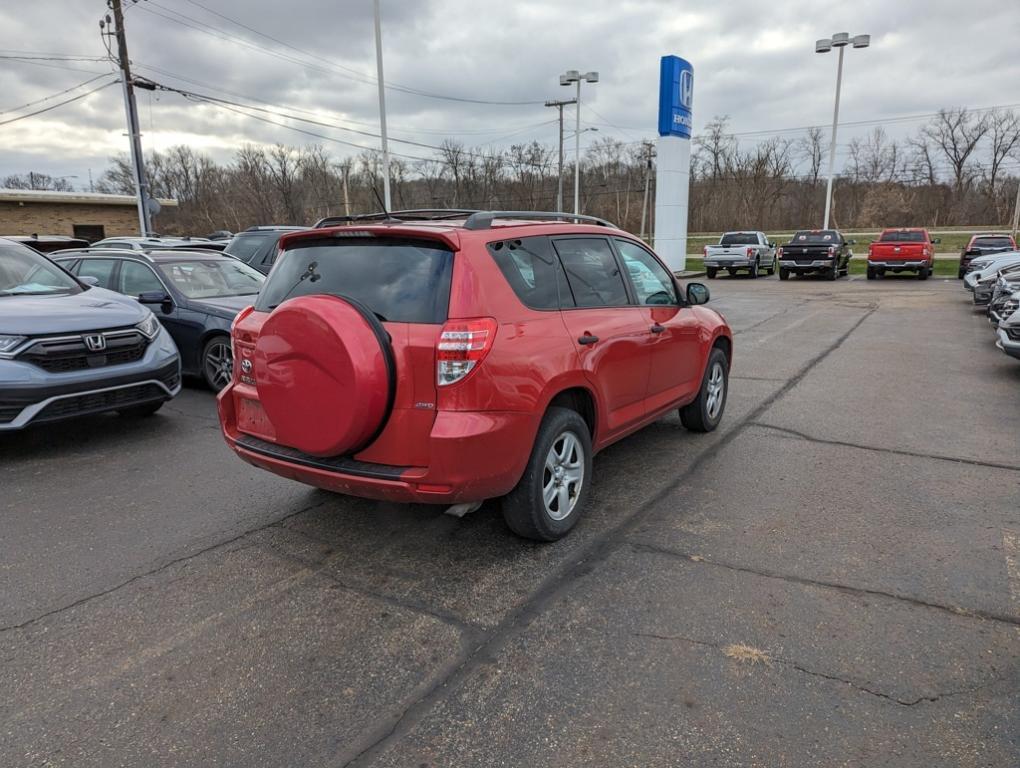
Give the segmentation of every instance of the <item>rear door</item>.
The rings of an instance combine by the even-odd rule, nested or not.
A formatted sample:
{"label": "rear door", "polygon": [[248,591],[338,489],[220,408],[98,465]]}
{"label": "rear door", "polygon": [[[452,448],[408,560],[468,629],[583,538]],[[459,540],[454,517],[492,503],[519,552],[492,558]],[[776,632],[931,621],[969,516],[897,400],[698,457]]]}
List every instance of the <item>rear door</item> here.
{"label": "rear door", "polygon": [[622,431],[643,418],[647,410],[645,405],[654,339],[644,310],[633,304],[622,269],[608,238],[591,236],[554,238],[553,243],[564,269],[575,306],[562,311],[564,322],[575,344],[583,370],[597,392],[605,413],[608,435]]}
{"label": "rear door", "polygon": [[640,311],[652,337],[650,368],[646,399],[648,411],[655,411],[679,400],[689,399],[700,385],[701,371],[701,357],[699,341],[699,325],[691,308],[683,305],[677,295],[675,284],[667,270],[651,252],[635,242],[617,237],[614,242],[633,285],[633,289]]}

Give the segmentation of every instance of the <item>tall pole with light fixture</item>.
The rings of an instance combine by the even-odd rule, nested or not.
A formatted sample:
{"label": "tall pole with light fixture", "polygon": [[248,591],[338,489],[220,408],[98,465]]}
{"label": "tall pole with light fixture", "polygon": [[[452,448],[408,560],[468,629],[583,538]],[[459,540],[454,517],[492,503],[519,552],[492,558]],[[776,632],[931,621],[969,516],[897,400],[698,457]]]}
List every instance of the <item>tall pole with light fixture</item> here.
{"label": "tall pole with light fixture", "polygon": [[829,229],[835,161],[836,141],[843,66],[844,48],[852,43],[853,48],[867,48],[870,44],[870,34],[855,35],[852,39],[847,32],[835,33],[831,38],[816,40],[816,53],[829,53],[834,47],[839,49],[838,59],[834,111],[829,156],[829,163],[823,229]]}
{"label": "tall pole with light fixture", "polygon": [[568,86],[576,83],[575,107],[576,111],[574,200],[574,214],[580,214],[580,136],[582,132],[580,127],[581,117],[581,82],[596,83],[600,80],[598,72],[592,71],[582,74],[577,70],[569,70],[560,76],[560,86]]}
{"label": "tall pole with light fixture", "polygon": [[376,55],[380,118],[382,159],[383,163],[383,179],[384,201],[386,212],[392,211],[390,185],[390,168],[387,132],[385,94],[381,32],[380,0],[374,0],[374,19]]}

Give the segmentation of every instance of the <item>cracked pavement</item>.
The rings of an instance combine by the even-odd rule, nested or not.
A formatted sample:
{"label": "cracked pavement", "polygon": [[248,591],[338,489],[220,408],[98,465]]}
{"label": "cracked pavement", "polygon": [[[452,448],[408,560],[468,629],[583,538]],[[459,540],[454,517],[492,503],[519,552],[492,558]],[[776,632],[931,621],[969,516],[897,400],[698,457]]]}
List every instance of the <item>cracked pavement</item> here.
{"label": "cracked pavement", "polygon": [[730,400],[719,432],[691,435],[673,415],[599,454],[591,510],[571,536],[551,546],[519,541],[505,530],[494,502],[460,520],[432,508],[346,499],[288,482],[236,461],[219,438],[212,395],[192,386],[153,419],[133,422],[109,416],[0,438],[4,474],[0,630],[4,691],[0,704],[0,765],[633,766],[1012,766],[1020,762],[1020,366],[994,349],[991,330],[956,281],[723,279],[710,282],[714,302],[736,331]]}

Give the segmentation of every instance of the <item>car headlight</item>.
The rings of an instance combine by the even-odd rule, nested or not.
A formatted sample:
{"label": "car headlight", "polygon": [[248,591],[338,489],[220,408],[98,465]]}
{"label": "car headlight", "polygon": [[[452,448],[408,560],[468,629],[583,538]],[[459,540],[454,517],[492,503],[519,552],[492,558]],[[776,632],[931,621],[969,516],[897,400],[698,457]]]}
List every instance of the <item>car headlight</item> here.
{"label": "car headlight", "polygon": [[149,339],[153,339],[159,332],[161,326],[155,315],[149,312],[145,319],[144,319],[135,326],[141,333]]}
{"label": "car headlight", "polygon": [[20,346],[28,337],[17,335],[8,335],[0,334],[0,354],[8,353]]}

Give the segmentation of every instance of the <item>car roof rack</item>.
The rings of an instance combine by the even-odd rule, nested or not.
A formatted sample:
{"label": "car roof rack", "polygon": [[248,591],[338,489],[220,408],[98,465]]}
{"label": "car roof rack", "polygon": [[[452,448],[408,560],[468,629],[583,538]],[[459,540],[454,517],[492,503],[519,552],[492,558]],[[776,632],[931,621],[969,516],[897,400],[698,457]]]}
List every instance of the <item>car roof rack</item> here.
{"label": "car roof rack", "polygon": [[373,213],[336,216],[325,217],[315,224],[313,228],[321,228],[368,221],[391,221],[395,222],[410,221],[438,221],[450,219],[466,218],[473,214],[478,213],[478,209],[437,209],[412,209],[387,212],[383,211]]}
{"label": "car roof rack", "polygon": [[513,219],[562,220],[593,224],[606,227],[617,228],[615,224],[603,219],[596,217],[563,212],[523,211],[478,211],[469,215],[464,225],[465,229],[472,230],[490,229],[495,219]]}

